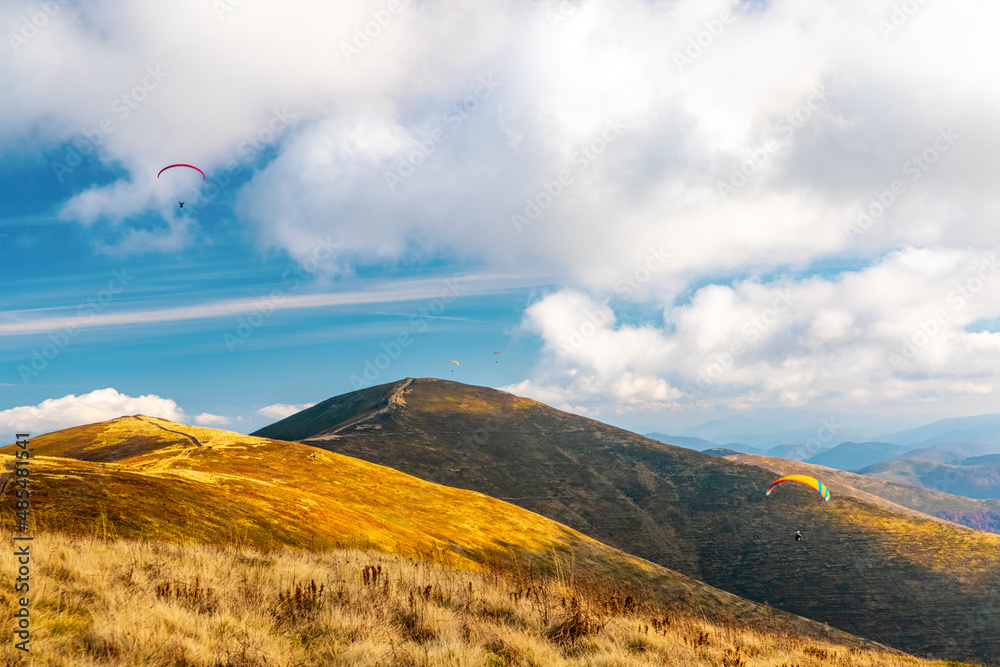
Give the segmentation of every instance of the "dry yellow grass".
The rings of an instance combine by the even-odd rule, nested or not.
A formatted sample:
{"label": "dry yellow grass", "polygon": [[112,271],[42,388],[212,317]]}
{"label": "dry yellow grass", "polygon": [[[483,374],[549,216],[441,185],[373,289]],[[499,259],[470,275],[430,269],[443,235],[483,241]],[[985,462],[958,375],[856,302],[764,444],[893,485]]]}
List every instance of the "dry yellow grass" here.
{"label": "dry yellow grass", "polygon": [[[707,622],[679,608],[666,608],[569,571],[544,579],[512,561],[473,571],[374,551],[274,551],[41,534],[33,542],[32,652],[30,662],[8,641],[0,645],[0,658],[11,664],[54,665],[255,667],[269,665],[322,665],[366,667],[393,667],[426,665],[567,667],[571,665],[630,667],[653,665],[747,667],[809,667],[820,665],[875,667],[958,665],[917,659],[903,654],[850,648],[784,631],[777,619],[773,627]],[[12,590],[0,589],[5,616],[10,619]],[[14,561],[7,549],[2,568],[10,572]],[[10,545],[10,532],[2,532],[0,538]]]}

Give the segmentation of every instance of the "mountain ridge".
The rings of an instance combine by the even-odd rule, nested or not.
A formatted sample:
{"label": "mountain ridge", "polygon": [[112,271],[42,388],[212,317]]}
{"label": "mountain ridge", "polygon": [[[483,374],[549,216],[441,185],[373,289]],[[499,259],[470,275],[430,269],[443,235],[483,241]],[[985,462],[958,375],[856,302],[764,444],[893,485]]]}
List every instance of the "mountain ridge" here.
{"label": "mountain ridge", "polygon": [[914,448],[921,447],[928,447],[938,444],[950,442],[968,442],[992,445],[1000,445],[1000,414],[993,414],[944,418],[922,426],[883,434],[879,439],[899,444],[909,445]]}
{"label": "mountain ridge", "polygon": [[[792,485],[766,499],[762,491],[775,478],[767,470],[671,446],[504,392],[446,381],[415,379],[399,394],[402,400],[376,416],[345,427],[341,422],[303,427],[316,414],[293,415],[273,425],[305,443],[392,466],[424,479],[505,499],[576,528],[614,546],[739,595],[822,621],[906,650],[916,646],[940,656],[973,657],[1000,653],[1000,615],[977,616],[971,610],[1000,606],[1000,542],[996,536],[971,531],[919,513],[895,511],[846,495],[835,495],[829,503],[816,502],[815,492]],[[944,622],[929,628],[918,610],[929,603],[937,607]],[[797,547],[789,535],[794,526],[803,530],[808,539]],[[894,619],[889,628],[875,620],[888,609]],[[349,394],[328,401],[357,400]],[[809,581],[809,589],[796,587],[798,581]],[[271,426],[255,432],[266,436]]]}

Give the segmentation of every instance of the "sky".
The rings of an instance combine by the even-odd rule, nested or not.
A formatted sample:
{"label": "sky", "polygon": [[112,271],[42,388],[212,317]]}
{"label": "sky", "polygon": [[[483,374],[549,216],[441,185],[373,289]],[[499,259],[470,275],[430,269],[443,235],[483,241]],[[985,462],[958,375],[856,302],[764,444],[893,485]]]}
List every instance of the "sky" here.
{"label": "sky", "polygon": [[0,6],[0,282],[0,431],[36,433],[137,413],[247,433],[334,395],[406,377],[434,377],[494,387],[633,430],[675,432],[710,420],[769,410],[875,415],[899,426],[995,411],[1000,379],[1000,187],[999,5],[982,0],[852,0],[508,0],[486,3],[452,0],[305,0],[9,1]]}

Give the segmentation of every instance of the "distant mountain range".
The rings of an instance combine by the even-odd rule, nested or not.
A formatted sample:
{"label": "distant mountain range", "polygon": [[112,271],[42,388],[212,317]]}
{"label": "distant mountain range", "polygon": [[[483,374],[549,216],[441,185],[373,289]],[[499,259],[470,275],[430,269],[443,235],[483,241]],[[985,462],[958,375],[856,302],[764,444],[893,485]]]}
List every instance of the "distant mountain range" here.
{"label": "distant mountain range", "polygon": [[[747,440],[761,442],[764,437],[759,433],[750,433],[737,441],[721,444],[699,437],[651,433],[646,436],[665,443],[694,449],[719,456],[726,456],[734,452],[800,461],[846,471],[851,471],[889,481],[914,485],[972,498],[1000,498],[1000,445],[990,441],[999,439],[994,430],[1000,422],[996,414],[974,417],[942,420],[926,426],[885,435],[883,440],[855,442],[847,441],[826,445],[813,440],[797,444],[782,444],[764,448],[746,444]],[[958,437],[981,437],[982,441],[954,440]]]}
{"label": "distant mountain range", "polygon": [[[943,418],[927,424],[926,417],[917,415],[886,417],[874,415],[830,413],[783,408],[769,408],[750,411],[722,419],[718,419],[685,429],[673,436],[660,433],[646,434],[655,439],[669,438],[692,438],[690,448],[702,450],[710,447],[697,444],[698,439],[710,442],[712,446],[726,446],[725,443],[740,443],[763,450],[768,450],[779,444],[803,445],[816,440],[829,445],[847,441],[860,442],[875,441],[907,446],[910,450],[947,443],[961,443],[974,447],[978,445],[1000,445],[1000,414],[993,414],[954,418]],[[975,455],[972,451],[955,450],[968,456]]]}
{"label": "distant mountain range", "polygon": [[850,441],[860,442],[877,440],[891,442],[895,441],[880,434],[926,425],[926,417],[920,416],[887,417],[876,415],[808,411],[789,408],[767,408],[749,411],[684,429],[677,435],[701,438],[717,444],[739,442],[766,450],[780,444],[804,445],[809,444],[830,446],[839,442]]}
{"label": "distant mountain range", "polygon": [[967,417],[942,419],[926,425],[884,435],[877,439],[881,440],[906,445],[912,448],[929,447],[937,444],[955,442],[982,443],[992,445],[1000,445],[1000,413]]}
{"label": "distant mountain range", "polygon": [[724,449],[742,453],[771,456],[799,460],[818,451],[825,451],[825,447],[814,450],[802,445],[794,445],[788,444],[775,446],[768,449],[764,449],[740,442],[731,442],[723,444],[718,444],[701,438],[685,436],[674,436],[664,433],[654,432],[645,434],[643,436],[671,445],[702,451]]}
{"label": "distant mountain range", "polygon": [[[733,593],[901,648],[972,659],[1000,654],[1000,615],[979,612],[1000,607],[1000,537],[966,529],[830,480],[833,497],[825,504],[812,489],[793,484],[766,498],[763,491],[775,478],[774,471],[666,444],[504,392],[435,379],[409,379],[332,398],[256,432],[257,436],[290,440],[388,466],[426,480],[500,498],[553,519],[621,549]],[[790,538],[796,528],[808,537],[800,544]]]}
{"label": "distant mountain range", "polygon": [[843,442],[832,448],[819,454],[806,459],[805,462],[843,470],[855,470],[878,462],[895,458],[907,451],[907,447],[884,442]]}

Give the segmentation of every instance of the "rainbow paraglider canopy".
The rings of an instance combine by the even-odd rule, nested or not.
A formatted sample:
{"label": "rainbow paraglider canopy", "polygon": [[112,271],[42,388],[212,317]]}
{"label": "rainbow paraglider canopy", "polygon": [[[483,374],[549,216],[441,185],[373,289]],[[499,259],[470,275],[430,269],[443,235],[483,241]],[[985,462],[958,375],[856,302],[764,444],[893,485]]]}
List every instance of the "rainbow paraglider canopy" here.
{"label": "rainbow paraglider canopy", "polygon": [[827,502],[830,500],[830,492],[828,487],[822,482],[815,478],[809,476],[797,474],[783,476],[768,487],[765,495],[769,496],[776,486],[782,482],[793,481],[802,483],[812,487],[822,496],[824,501]]}

